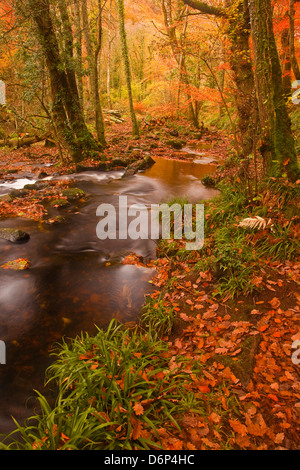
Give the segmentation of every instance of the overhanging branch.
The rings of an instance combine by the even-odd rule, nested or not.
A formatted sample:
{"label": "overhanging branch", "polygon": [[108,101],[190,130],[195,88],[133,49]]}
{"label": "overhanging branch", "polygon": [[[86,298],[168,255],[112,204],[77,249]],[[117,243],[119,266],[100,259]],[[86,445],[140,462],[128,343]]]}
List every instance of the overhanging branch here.
{"label": "overhanging branch", "polygon": [[227,17],[226,13],[224,9],[213,6],[201,1],[197,0],[183,0],[184,4],[185,4],[205,14],[212,15],[219,17]]}

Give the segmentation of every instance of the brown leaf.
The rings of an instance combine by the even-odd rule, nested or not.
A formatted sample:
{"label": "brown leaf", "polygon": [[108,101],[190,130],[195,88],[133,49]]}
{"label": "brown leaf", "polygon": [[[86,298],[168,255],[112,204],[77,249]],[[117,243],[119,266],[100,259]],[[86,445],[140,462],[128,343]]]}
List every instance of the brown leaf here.
{"label": "brown leaf", "polygon": [[246,436],[248,433],[247,429],[245,425],[236,420],[229,420],[229,423],[232,429],[240,435],[242,436]]}
{"label": "brown leaf", "polygon": [[268,302],[272,307],[273,308],[275,309],[279,307],[280,303],[280,300],[276,297],[275,297],[270,301]]}
{"label": "brown leaf", "polygon": [[132,415],[130,420],[132,425],[132,430],[130,436],[133,440],[136,440],[140,438],[142,434],[142,422],[139,420],[134,418]]}
{"label": "brown leaf", "polygon": [[135,404],[133,408],[135,413],[137,416],[142,415],[143,415],[144,411],[144,409],[142,405],[138,403],[136,404]]}

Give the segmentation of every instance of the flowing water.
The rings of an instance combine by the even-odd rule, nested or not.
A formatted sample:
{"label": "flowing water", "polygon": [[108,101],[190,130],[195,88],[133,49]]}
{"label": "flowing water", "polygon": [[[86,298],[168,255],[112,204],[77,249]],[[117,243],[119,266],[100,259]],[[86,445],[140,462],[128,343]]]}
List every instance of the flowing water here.
{"label": "flowing water", "polygon": [[[52,225],[41,224],[27,219],[15,218],[0,221],[0,228],[7,227],[18,228],[30,234],[29,243],[16,245],[0,239],[1,264],[17,258],[26,258],[30,260],[30,270],[23,271],[0,270],[0,340],[5,342],[7,350],[6,365],[0,365],[0,433],[6,433],[14,429],[13,416],[20,422],[34,413],[34,389],[43,392],[44,373],[51,360],[49,353],[53,344],[60,341],[62,337],[71,338],[85,331],[91,334],[96,332],[96,325],[103,328],[113,317],[123,321],[135,321],[143,304],[145,294],[152,293],[151,279],[154,274],[152,269],[122,264],[123,257],[133,252],[147,259],[155,258],[156,243],[151,240],[99,240],[95,232],[98,221],[96,210],[101,203],[109,203],[117,206],[119,195],[127,196],[129,205],[140,203],[147,206],[168,201],[175,197],[187,197],[190,202],[211,199],[217,192],[202,185],[201,178],[206,174],[212,174],[216,167],[206,160],[201,161],[201,156],[193,150],[198,163],[159,159],[151,169],[131,177],[122,178],[123,172],[89,172],[66,176],[77,180],[76,185],[90,195],[85,202],[76,207],[60,209],[58,213],[66,217],[63,223]],[[1,186],[1,192],[7,191],[7,186]]]}

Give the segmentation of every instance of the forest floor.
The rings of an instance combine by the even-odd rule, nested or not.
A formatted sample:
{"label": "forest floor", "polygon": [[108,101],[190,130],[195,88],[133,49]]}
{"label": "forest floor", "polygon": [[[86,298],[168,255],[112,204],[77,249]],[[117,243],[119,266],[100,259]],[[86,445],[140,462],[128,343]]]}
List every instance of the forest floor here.
{"label": "forest floor", "polygon": [[[251,278],[253,288],[250,293],[217,293],[218,278],[208,264],[206,269],[201,269],[201,253],[189,258],[179,255],[178,250],[168,251],[163,247],[155,264],[156,274],[152,282],[156,289],[151,298],[153,303],[162,301],[165,309],[175,314],[172,331],[161,338],[168,344],[169,369],[175,368],[175,358],[181,357],[184,364],[197,363],[202,367],[201,377],[190,372],[191,380],[186,390],[201,396],[206,407],[204,414],[186,413],[180,418],[184,436],[176,439],[162,427],[159,433],[165,449],[280,449],[300,449],[300,367],[297,355],[293,357],[292,345],[300,339],[300,269],[299,254],[290,260],[274,259],[268,255],[260,260],[260,270]],[[175,130],[162,121],[146,125],[140,141],[131,138],[129,125],[113,126],[109,132],[109,146],[105,151],[106,160],[111,161],[116,158],[124,158],[124,154],[141,159],[149,153],[154,157],[188,159],[186,153],[173,149],[170,140],[181,140],[183,145],[205,143],[210,145],[209,155],[225,162],[230,139],[217,132],[198,133],[184,130],[184,124],[177,123],[175,137],[169,134]],[[57,151],[36,145],[27,150],[0,151],[1,173],[0,178],[6,177],[11,168],[18,171],[17,175],[44,171],[47,175],[71,173],[77,170],[71,162],[60,163]],[[11,201],[5,199],[0,202],[0,216],[24,214],[36,218],[46,216],[40,199],[31,195]],[[234,165],[225,165],[219,172],[219,179],[226,178],[237,185],[241,181]],[[276,202],[266,214],[270,220],[286,224],[289,220]],[[251,250],[259,237],[271,237],[269,229],[265,230],[247,238]],[[299,237],[299,217],[293,217],[293,236]],[[141,260],[133,254],[127,263],[144,264]],[[207,208],[207,220],[217,204],[213,201]],[[56,186],[51,198],[56,199],[62,188]],[[242,253],[242,247],[232,253],[237,260]],[[220,228],[224,222],[214,220],[215,228]],[[92,159],[84,164],[97,165]],[[41,167],[46,163],[52,164],[46,169]],[[270,202],[271,194],[264,194]]]}

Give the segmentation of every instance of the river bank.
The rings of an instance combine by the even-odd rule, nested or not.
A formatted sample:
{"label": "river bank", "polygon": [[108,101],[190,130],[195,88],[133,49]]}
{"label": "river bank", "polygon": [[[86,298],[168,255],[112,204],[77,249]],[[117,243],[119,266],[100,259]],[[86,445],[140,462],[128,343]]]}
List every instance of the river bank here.
{"label": "river bank", "polygon": [[[51,384],[59,383],[59,401],[52,403],[53,412],[48,409],[46,401],[40,396],[41,415],[39,426],[30,436],[24,428],[24,448],[169,449],[201,450],[207,449],[299,449],[299,366],[293,362],[292,344],[299,339],[299,272],[298,247],[299,219],[296,214],[288,218],[299,197],[299,186],[286,184],[278,198],[278,188],[269,186],[257,200],[249,199],[248,189],[230,163],[231,156],[210,180],[210,184],[224,183],[219,187],[223,193],[216,199],[206,202],[206,242],[203,251],[189,256],[180,242],[160,243],[157,252],[159,258],[148,266],[155,269],[152,277],[153,292],[149,293],[139,321],[115,323],[93,335],[86,334],[62,345],[51,368]],[[258,229],[243,229],[238,223],[250,216],[272,222]],[[124,260],[139,271],[148,268],[139,256]],[[278,233],[279,227],[287,230]]]}

